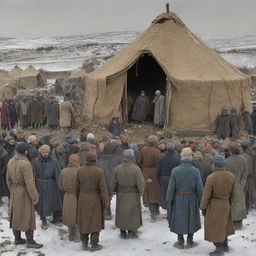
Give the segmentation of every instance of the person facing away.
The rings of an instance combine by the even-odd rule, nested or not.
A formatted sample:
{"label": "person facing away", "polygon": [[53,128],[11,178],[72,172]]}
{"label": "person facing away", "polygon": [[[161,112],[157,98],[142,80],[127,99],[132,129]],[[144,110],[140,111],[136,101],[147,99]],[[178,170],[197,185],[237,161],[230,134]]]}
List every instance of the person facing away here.
{"label": "person facing away", "polygon": [[192,157],[193,153],[190,148],[184,148],[181,153],[181,164],[177,167],[172,170],[172,172],[167,191],[166,199],[170,204],[171,214],[169,224],[170,230],[178,235],[178,240],[173,246],[179,249],[184,249],[184,234],[188,234],[187,239],[187,248],[191,248],[197,246],[197,243],[193,241],[193,237],[194,233],[198,231],[201,227],[199,207],[201,200],[203,192],[203,186],[199,170],[192,165]]}
{"label": "person facing away", "polygon": [[250,113],[246,110],[244,105],[242,105],[241,108],[241,114],[240,112],[241,120],[241,131],[242,135],[246,136],[252,134],[252,121]]}
{"label": "person facing away", "polygon": [[240,117],[238,113],[237,114],[237,110],[236,108],[232,108],[231,110],[230,119],[230,127],[231,133],[230,137],[235,139],[239,138],[240,124]]}
{"label": "person facing away", "polygon": [[229,144],[230,157],[226,159],[225,164],[225,168],[228,172],[229,171],[235,175],[236,181],[235,179],[234,194],[234,199],[231,206],[232,216],[233,222],[236,230],[237,229],[241,229],[243,225],[242,222],[247,216],[246,202],[245,197],[245,190],[247,182],[248,172],[248,166],[246,160],[241,156],[240,152],[241,150],[238,144],[234,142],[233,142]]}
{"label": "person facing away", "polygon": [[77,242],[80,241],[79,237],[79,233],[77,227],[77,223],[76,219],[77,213],[77,200],[75,188],[76,179],[78,170],[80,167],[80,160],[78,155],[72,154],[69,158],[69,162],[67,167],[62,170],[60,176],[60,182],[59,182],[61,190],[65,192],[63,201],[62,216],[62,223],[68,226],[69,237],[69,241],[73,241]]}
{"label": "person facing away", "polygon": [[[96,166],[97,156],[95,152],[89,152],[86,157],[86,165],[78,169],[75,188],[76,193],[78,201],[77,210],[77,223],[82,243],[82,250],[87,250],[96,251],[102,249],[102,245],[99,244],[99,238],[100,232],[104,227],[104,209],[109,208],[109,200],[107,188],[104,173],[102,169]],[[89,236],[91,241],[91,247],[88,246]]]}
{"label": "person facing away", "polygon": [[146,95],[144,90],[142,90],[137,98],[134,106],[133,111],[131,118],[133,120],[137,122],[144,122],[148,116],[150,112],[149,99]]}
{"label": "person facing away", "polygon": [[[38,204],[39,197],[35,185],[31,164],[27,158],[28,145],[23,142],[17,145],[16,150],[16,155],[9,161],[7,169],[7,184],[10,191],[10,203],[9,207],[10,211],[10,228],[13,229],[13,233],[15,237],[15,245],[26,244],[27,248],[34,248],[39,249],[44,245],[39,244],[34,241],[34,230],[36,229],[36,225],[34,205]],[[21,238],[21,231],[25,232],[26,238],[27,240]]]}
{"label": "person facing away", "polygon": [[228,109],[226,108],[222,108],[221,113],[222,114],[218,116],[215,121],[215,128],[218,139],[225,139],[230,137],[230,117],[228,113]]}
{"label": "person facing away", "polygon": [[56,130],[58,128],[59,124],[59,105],[58,103],[53,96],[51,96],[49,102],[47,102],[45,109],[45,113],[47,121],[47,123],[49,130]]}
{"label": "person facing away", "polygon": [[158,128],[163,127],[164,123],[165,111],[165,97],[162,95],[160,90],[157,90],[155,93],[155,97],[153,101],[154,107],[154,123]]}
{"label": "person facing away", "polygon": [[51,215],[53,212],[53,219],[52,223],[57,225],[61,223],[62,201],[61,192],[58,186],[59,182],[60,168],[58,162],[50,156],[50,147],[47,145],[42,145],[39,149],[40,156],[33,161],[32,165],[35,173],[36,183],[36,187],[39,194],[39,201],[37,205],[36,204],[36,209],[42,221],[42,229],[47,229],[48,227],[47,221],[46,217]]}
{"label": "person facing away", "polygon": [[234,198],[234,194],[235,176],[224,168],[225,158],[224,156],[219,154],[214,157],[213,161],[214,165],[214,169],[213,173],[208,176],[206,180],[205,188],[200,206],[202,213],[205,218],[204,222],[205,232],[205,241],[213,242],[216,248],[215,250],[208,255],[212,256],[219,256],[224,254],[224,252],[229,252],[228,240],[228,236],[234,234],[234,231],[231,214],[231,205]]}
{"label": "person facing away", "polygon": [[113,192],[117,192],[116,211],[116,217],[115,221],[116,227],[120,229],[120,235],[122,239],[131,238],[136,238],[138,228],[142,225],[141,202],[141,197],[143,196],[144,190],[145,185],[143,176],[140,168],[135,164],[135,159],[134,152],[131,148],[123,151],[123,163],[118,166],[114,169],[113,180]]}

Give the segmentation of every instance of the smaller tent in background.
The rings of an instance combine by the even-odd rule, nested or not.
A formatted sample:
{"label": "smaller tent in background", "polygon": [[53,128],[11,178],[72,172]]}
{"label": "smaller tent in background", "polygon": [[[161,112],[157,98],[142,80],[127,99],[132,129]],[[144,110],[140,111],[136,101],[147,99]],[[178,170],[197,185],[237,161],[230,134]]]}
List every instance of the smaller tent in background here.
{"label": "smaller tent in background", "polygon": [[20,89],[31,89],[41,87],[45,87],[46,83],[46,81],[41,74],[39,70],[35,69],[34,67],[30,65],[29,67],[22,72],[20,76],[18,81],[17,86]]}
{"label": "smaller tent in background", "polygon": [[18,79],[21,75],[23,71],[21,68],[16,65],[13,69],[10,70],[8,74],[9,74],[9,76],[15,79]]}

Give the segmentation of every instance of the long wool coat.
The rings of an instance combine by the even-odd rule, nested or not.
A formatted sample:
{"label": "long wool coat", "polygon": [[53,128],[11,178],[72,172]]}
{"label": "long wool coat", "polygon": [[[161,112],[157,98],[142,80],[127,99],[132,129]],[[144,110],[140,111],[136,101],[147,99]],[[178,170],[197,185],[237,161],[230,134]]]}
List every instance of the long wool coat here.
{"label": "long wool coat", "polygon": [[146,185],[144,195],[144,203],[158,203],[160,198],[160,186],[156,176],[156,167],[161,154],[160,150],[150,146],[146,146],[141,150],[140,159],[140,165],[142,166],[142,170]]}
{"label": "long wool coat", "polygon": [[4,125],[9,125],[10,121],[9,111],[8,106],[4,103],[3,103],[1,108],[0,106],[1,120],[1,124]]}
{"label": "long wool coat", "polygon": [[19,154],[17,154],[9,161],[7,169],[7,183],[10,190],[10,203],[9,207],[10,221],[10,228],[21,231],[35,230],[36,228],[34,207],[32,202],[38,201],[38,194],[35,187],[35,183],[33,175],[33,172],[30,161],[24,156]]}
{"label": "long wool coat", "polygon": [[225,238],[235,233],[234,232],[231,214],[231,203],[233,199],[234,188],[235,180],[235,176],[231,173],[227,171],[223,168],[218,168],[220,169],[215,169],[213,173],[207,178],[203,195],[200,208],[207,211],[206,212],[204,224],[205,228],[205,240],[216,243],[223,242]]}
{"label": "long wool coat", "polygon": [[47,125],[56,126],[60,125],[59,124],[59,106],[57,101],[53,101],[55,102],[49,102],[46,104],[46,108],[45,113],[47,120]]}
{"label": "long wool coat", "polygon": [[72,105],[69,101],[65,101],[61,103],[59,107],[60,123],[60,127],[71,127],[72,125],[72,121],[74,122],[76,114],[75,115],[75,111]]}
{"label": "long wool coat", "polygon": [[109,201],[106,183],[103,170],[97,167],[96,167],[94,163],[87,163],[87,165],[82,167],[78,170],[76,182],[76,189],[78,197],[77,218],[77,222],[80,233],[87,234],[96,232],[100,232],[104,227],[104,219],[103,210],[109,207]]}
{"label": "long wool coat", "polygon": [[61,192],[58,186],[59,182],[60,170],[59,164],[58,164],[57,160],[53,159],[49,155],[49,157],[45,159],[41,157],[36,158],[33,162],[32,165],[35,172],[36,183],[36,187],[39,194],[39,201],[36,207],[37,212],[41,216],[49,216],[54,212],[62,210],[62,201]]}
{"label": "long wool coat", "polygon": [[7,186],[6,179],[7,166],[9,158],[8,155],[7,151],[1,146],[0,147],[0,198],[4,196],[9,196],[9,190]]}
{"label": "long wool coat", "polygon": [[75,227],[77,223],[76,219],[77,215],[77,199],[75,187],[78,169],[80,168],[79,163],[71,162],[70,162],[67,168],[65,168],[61,171],[60,178],[60,188],[65,192],[64,196],[62,214],[62,223],[70,227]]}
{"label": "long wool coat", "polygon": [[165,97],[162,95],[158,96],[156,96],[153,102],[154,104],[154,124],[160,125],[161,127],[164,123],[165,113]]}
{"label": "long wool coat", "polygon": [[216,118],[215,125],[216,132],[218,139],[225,139],[230,137],[230,117],[229,115],[225,116],[224,115],[220,115]]}
{"label": "long wool coat", "polygon": [[252,126],[252,121],[250,113],[247,111],[241,113],[241,131],[245,132],[245,134],[252,134],[253,127]]}
{"label": "long wool coat", "polygon": [[136,100],[133,111],[132,115],[132,119],[136,121],[143,122],[145,121],[148,116],[150,112],[149,100],[148,96],[142,96],[140,94]]}
{"label": "long wool coat", "polygon": [[17,115],[16,106],[13,104],[9,104],[8,106],[9,114],[10,122],[11,124],[15,124],[18,120]]}
{"label": "long wool coat", "polygon": [[233,138],[237,139],[239,137],[240,125],[240,118],[239,114],[233,113],[230,116],[230,124],[231,134],[231,138]]}
{"label": "long wool coat", "polygon": [[122,164],[116,167],[114,171],[113,180],[113,191],[117,193],[116,210],[116,216],[115,223],[117,228],[124,230],[128,230],[135,231],[142,225],[141,206],[141,197],[143,196],[144,190],[145,185],[143,176],[141,171],[138,166],[128,159],[124,159]]}
{"label": "long wool coat", "polygon": [[166,199],[170,202],[171,207],[170,230],[177,234],[193,234],[201,228],[200,216],[199,207],[201,200],[203,192],[203,187],[201,179],[199,170],[193,166],[190,162],[182,161],[180,165],[172,170],[171,178],[168,187]]}
{"label": "long wool coat", "polygon": [[234,199],[232,203],[231,210],[232,208],[232,215],[233,221],[239,221],[245,219],[247,215],[247,212],[245,200],[245,190],[247,182],[248,171],[248,167],[245,159],[240,155],[233,155],[226,159],[225,165],[225,169],[228,171],[232,172],[235,176],[236,178],[234,190]]}
{"label": "long wool coat", "polygon": [[43,122],[44,114],[44,107],[42,103],[40,101],[36,99],[33,99],[29,102],[28,107],[28,119],[31,124],[33,124],[31,123],[39,124]]}
{"label": "long wool coat", "polygon": [[157,165],[156,170],[156,175],[158,180],[160,184],[160,199],[159,204],[163,209],[167,209],[168,207],[168,203],[166,200],[166,194],[172,170],[180,164],[180,158],[175,151],[167,151],[166,154],[161,155],[161,156]]}
{"label": "long wool coat", "polygon": [[212,172],[212,168],[211,164],[202,158],[203,159],[199,158],[195,158],[197,159],[193,159],[192,163],[200,172],[201,177],[203,185],[205,185],[206,179]]}

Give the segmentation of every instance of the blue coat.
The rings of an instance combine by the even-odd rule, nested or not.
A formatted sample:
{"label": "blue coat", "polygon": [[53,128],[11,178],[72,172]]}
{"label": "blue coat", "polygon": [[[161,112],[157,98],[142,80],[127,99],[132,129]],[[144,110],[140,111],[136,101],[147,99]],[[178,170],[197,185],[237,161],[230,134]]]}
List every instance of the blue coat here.
{"label": "blue coat", "polygon": [[36,184],[36,188],[39,195],[39,201],[35,208],[40,216],[48,216],[55,212],[62,210],[62,195],[60,190],[58,186],[59,183],[60,169],[58,162],[54,158],[49,157],[45,159],[38,157],[33,161],[32,165],[35,172]]}
{"label": "blue coat", "polygon": [[203,186],[199,170],[193,166],[190,162],[186,161],[182,161],[180,165],[172,170],[171,178],[168,186],[166,198],[169,203],[170,201],[172,212],[171,210],[170,227],[171,231],[177,234],[193,234],[201,228],[200,215],[199,208],[203,192]]}

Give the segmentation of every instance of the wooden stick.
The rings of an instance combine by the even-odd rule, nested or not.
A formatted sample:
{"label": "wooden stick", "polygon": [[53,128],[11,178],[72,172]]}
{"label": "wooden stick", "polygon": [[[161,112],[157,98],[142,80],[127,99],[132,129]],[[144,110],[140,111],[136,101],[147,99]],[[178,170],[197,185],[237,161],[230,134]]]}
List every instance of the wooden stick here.
{"label": "wooden stick", "polygon": [[169,3],[166,3],[166,12],[169,13],[170,11],[170,7]]}

